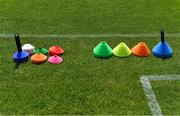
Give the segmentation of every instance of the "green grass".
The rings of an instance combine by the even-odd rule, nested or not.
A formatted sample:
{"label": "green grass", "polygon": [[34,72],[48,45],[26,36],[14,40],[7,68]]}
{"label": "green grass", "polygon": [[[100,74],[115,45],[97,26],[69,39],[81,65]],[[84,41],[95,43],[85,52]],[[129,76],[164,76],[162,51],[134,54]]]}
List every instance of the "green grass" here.
{"label": "green grass", "polygon": [[174,33],[179,32],[180,28],[178,25],[180,17],[179,13],[180,13],[180,0],[153,0],[149,1],[145,0],[86,0],[78,0],[74,1],[70,0],[0,0],[0,7],[1,5],[0,14],[0,32],[3,33],[17,32],[26,33],[32,33],[59,34],[63,34],[92,33],[157,33],[160,28],[165,28],[169,32]]}
{"label": "green grass", "polygon": [[160,81],[162,82],[154,81],[156,82],[152,82],[153,89],[155,93],[159,104],[161,108],[163,113],[169,115],[179,115],[180,113],[180,102],[177,101],[180,101],[180,81]]}
{"label": "green grass", "polygon": [[[164,60],[156,58],[152,56],[145,58],[140,58],[133,56],[126,58],[118,58],[114,56],[110,59],[102,60],[93,57],[92,50],[99,42],[104,40],[108,42],[112,48],[122,41],[126,43],[131,48],[140,41],[144,41],[149,45],[150,49],[159,41],[157,38],[91,38],[93,39],[85,38],[82,39],[78,38],[74,39],[70,38],[55,38],[51,39],[47,38],[22,38],[22,43],[30,43],[37,47],[43,47],[48,48],[53,45],[60,45],[65,49],[65,53],[62,57],[64,58],[64,62],[59,65],[52,65],[47,63],[40,65],[35,65],[30,62],[24,63],[18,66],[12,61],[12,55],[16,50],[15,43],[12,38],[5,39],[1,37],[0,42],[0,114],[128,114],[135,115],[151,114],[149,109],[147,100],[140,82],[139,77],[143,75],[161,75],[180,74],[180,51],[180,38],[166,38],[174,50],[174,56],[170,59]],[[178,26],[180,18],[179,14],[180,8],[180,0],[152,0],[150,1],[144,0],[75,0],[77,1],[70,0],[0,0],[0,34],[19,32],[27,34],[83,34],[124,33],[131,34],[142,33],[158,33],[159,29],[163,27],[169,33],[179,33],[180,26]],[[159,97],[158,100],[165,114],[178,114],[180,101],[176,100],[175,106],[168,102],[164,107],[165,101]],[[164,92],[157,94],[157,96],[161,96],[168,95]],[[166,107],[173,107],[174,110],[170,110]],[[179,87],[176,83],[172,88]],[[167,86],[171,87],[171,82]],[[162,90],[160,88],[154,92]],[[155,83],[155,87],[159,87]]]}
{"label": "green grass", "polygon": [[[92,55],[92,49],[101,39],[49,39],[45,41],[42,39],[22,39],[23,43],[29,42],[39,47],[43,46],[47,48],[55,44],[63,46],[65,50],[65,54],[63,55],[64,61],[61,65],[52,65],[48,63],[40,65],[34,65],[29,62],[22,64],[17,68],[12,60],[12,54],[16,50],[14,41],[10,39],[1,39],[0,42],[2,43],[1,48],[2,52],[0,69],[1,67],[0,90],[0,110],[2,114],[150,114],[149,108],[139,78],[142,75],[148,75],[179,74],[179,56],[180,48],[178,43],[179,39],[167,39],[174,46],[176,55],[172,59],[164,60],[158,59],[152,56],[145,58],[138,58],[131,56],[123,59],[115,57],[105,60],[96,59]],[[123,41],[127,43],[131,47],[140,40],[138,39],[115,39],[102,39],[109,42],[109,43],[113,48],[118,42]],[[146,41],[151,48],[158,40],[149,38],[147,39],[141,39],[141,41]],[[178,106],[180,103],[176,101]],[[178,111],[178,107],[176,107]]]}

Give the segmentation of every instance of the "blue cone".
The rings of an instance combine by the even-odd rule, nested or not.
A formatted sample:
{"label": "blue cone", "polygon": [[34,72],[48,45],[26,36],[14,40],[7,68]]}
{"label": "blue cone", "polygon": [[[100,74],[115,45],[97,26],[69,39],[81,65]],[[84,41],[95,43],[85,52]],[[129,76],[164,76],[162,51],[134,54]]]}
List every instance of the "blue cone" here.
{"label": "blue cone", "polygon": [[160,42],[154,47],[152,51],[153,51],[154,56],[161,58],[167,58],[172,57],[173,53],[173,51],[169,44],[165,41],[164,36],[164,30],[159,31],[161,32],[161,42]]}
{"label": "blue cone", "polygon": [[29,55],[29,53],[24,51],[20,52],[15,52],[13,55],[13,57],[14,61],[19,63],[28,61]]}

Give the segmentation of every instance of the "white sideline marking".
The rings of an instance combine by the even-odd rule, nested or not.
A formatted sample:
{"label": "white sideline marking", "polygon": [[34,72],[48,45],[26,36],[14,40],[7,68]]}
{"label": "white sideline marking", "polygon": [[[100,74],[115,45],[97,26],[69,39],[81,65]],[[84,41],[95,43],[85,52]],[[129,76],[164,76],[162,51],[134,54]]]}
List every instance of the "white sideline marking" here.
{"label": "white sideline marking", "polygon": [[152,113],[152,115],[158,116],[162,116],[163,115],[161,111],[160,107],[158,103],[155,95],[153,91],[152,87],[150,83],[150,81],[155,81],[170,80],[180,80],[180,75],[162,75],[158,76],[156,75],[152,75],[150,76],[144,76],[140,77],[140,80],[142,84],[144,91],[148,100],[148,102],[150,109]]}
{"label": "white sideline marking", "polygon": [[[143,37],[158,37],[161,35],[157,34],[20,34],[22,38],[23,37],[36,38],[119,38],[117,37],[124,38],[128,38]],[[180,33],[175,33],[177,34],[166,34],[166,37],[177,38],[175,37],[180,37]],[[0,34],[0,37],[3,38],[9,38],[13,37],[13,34]]]}

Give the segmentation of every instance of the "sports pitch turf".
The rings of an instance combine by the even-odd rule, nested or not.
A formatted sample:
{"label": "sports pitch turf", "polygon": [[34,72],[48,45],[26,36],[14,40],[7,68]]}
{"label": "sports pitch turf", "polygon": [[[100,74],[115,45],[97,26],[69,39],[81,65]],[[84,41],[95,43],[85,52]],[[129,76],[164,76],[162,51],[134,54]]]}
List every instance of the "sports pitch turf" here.
{"label": "sports pitch turf", "polygon": [[[57,44],[62,46],[65,50],[64,61],[61,65],[52,65],[48,63],[40,65],[34,65],[29,62],[16,66],[12,59],[12,55],[16,49],[13,38],[6,39],[1,37],[0,42],[0,114],[132,114],[140,115],[147,114],[151,114],[146,96],[145,95],[139,77],[143,75],[176,75],[180,74],[180,38],[166,38],[174,50],[174,56],[170,59],[164,60],[156,58],[152,56],[145,58],[139,58],[132,56],[125,58],[118,58],[114,56],[112,58],[104,60],[97,59],[92,56],[92,50],[99,42],[104,40],[108,42],[111,47],[115,47],[119,42],[124,41],[130,48],[141,41],[145,41],[151,49],[159,41],[158,37],[154,38],[147,37],[123,38],[46,38],[22,38],[22,43],[30,43],[37,47],[43,47],[48,48],[53,45]],[[180,26],[178,26],[180,18],[180,0],[152,0],[150,1],[144,0],[75,0],[77,1],[70,0],[0,0],[0,34],[10,34],[16,32],[27,34],[121,34],[119,33],[132,34],[144,33],[151,34],[158,33],[159,29],[165,28],[168,33],[179,33]],[[180,114],[180,105],[179,94],[180,92],[179,81],[167,82],[152,82],[153,89],[156,95],[163,114]]]}
{"label": "sports pitch turf", "polygon": [[[164,114],[173,115],[171,114],[178,115],[180,114],[180,109],[179,111],[180,106],[179,102],[176,101],[180,101],[180,82],[178,81],[164,81],[162,82],[153,82],[152,85],[158,101],[159,101],[159,102],[162,112],[164,112]],[[161,95],[158,94],[161,93]]]}

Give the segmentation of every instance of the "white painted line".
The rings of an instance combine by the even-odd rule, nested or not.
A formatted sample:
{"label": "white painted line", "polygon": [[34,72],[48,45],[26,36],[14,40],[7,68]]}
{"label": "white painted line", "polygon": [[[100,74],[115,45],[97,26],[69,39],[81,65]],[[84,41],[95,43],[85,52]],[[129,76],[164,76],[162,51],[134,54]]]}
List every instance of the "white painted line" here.
{"label": "white painted line", "polygon": [[156,99],[156,97],[153,91],[150,83],[148,79],[148,77],[141,77],[140,80],[142,84],[144,90],[147,98],[148,100],[149,106],[152,113],[152,115],[157,115],[160,116],[158,115],[162,116],[162,113],[158,103]]}
{"label": "white painted line", "polygon": [[[128,38],[143,37],[160,37],[160,35],[158,34],[21,34],[20,32],[20,36],[22,37],[31,38]],[[166,34],[166,38],[167,37],[175,38],[180,37],[180,33],[175,33],[177,34]],[[0,38],[9,38],[13,37],[13,34],[0,34]]]}
{"label": "white painted line", "polygon": [[148,102],[150,109],[152,113],[152,115],[158,116],[162,116],[163,115],[161,111],[160,107],[158,103],[155,95],[153,91],[152,87],[150,83],[150,81],[160,81],[167,80],[171,81],[176,80],[180,81],[180,75],[159,75],[161,76],[155,75],[151,75],[149,76],[144,76],[140,77],[140,80],[142,84],[144,91],[148,100]]}
{"label": "white painted line", "polygon": [[149,76],[148,77],[149,81],[154,81],[152,80],[157,81],[169,80],[173,80],[171,81],[176,80],[180,80],[180,75],[161,75],[159,76],[155,75],[151,75]]}

